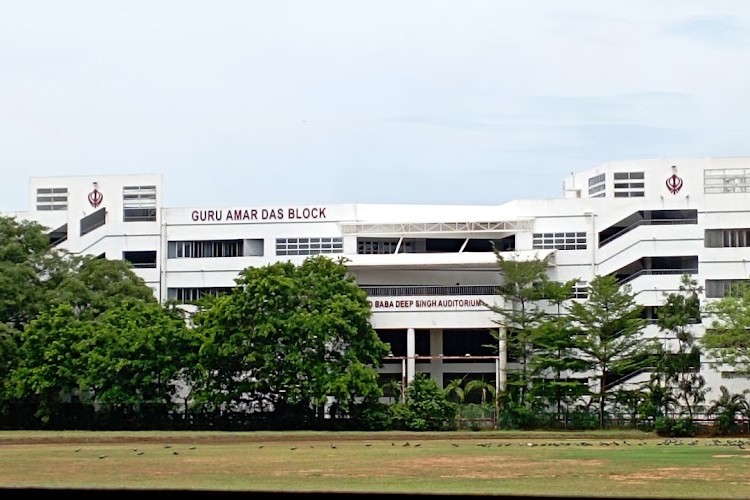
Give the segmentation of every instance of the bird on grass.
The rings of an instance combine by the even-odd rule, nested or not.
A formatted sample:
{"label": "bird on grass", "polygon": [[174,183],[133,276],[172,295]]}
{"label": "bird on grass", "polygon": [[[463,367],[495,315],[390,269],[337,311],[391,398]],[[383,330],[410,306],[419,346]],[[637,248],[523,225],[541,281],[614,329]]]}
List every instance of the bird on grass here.
{"label": "bird on grass", "polygon": [[260,449],[261,449],[265,446],[261,445],[257,448]]}
{"label": "bird on grass", "polygon": [[102,459],[107,458],[107,455],[101,455],[100,454],[99,459]]}
{"label": "bird on grass", "polygon": [[165,445],[164,448],[168,449],[172,447],[172,445]]}
{"label": "bird on grass", "polygon": [[188,449],[193,450],[197,449],[196,448],[196,446],[192,446]]}
{"label": "bird on grass", "polygon": [[336,445],[334,444],[332,444],[329,446],[333,449],[337,448],[336,447]]}
{"label": "bird on grass", "polygon": [[298,448],[296,446],[294,447],[289,448],[292,450],[296,450]]}
{"label": "bird on grass", "polygon": [[81,451],[81,448],[79,448],[75,450],[76,453]]}
{"label": "bird on grass", "polygon": [[178,455],[179,453],[180,452],[174,451],[173,450],[173,455]]}
{"label": "bird on grass", "polygon": [[143,451],[139,451],[137,454],[138,456],[139,454],[139,456],[144,454],[144,453]]}

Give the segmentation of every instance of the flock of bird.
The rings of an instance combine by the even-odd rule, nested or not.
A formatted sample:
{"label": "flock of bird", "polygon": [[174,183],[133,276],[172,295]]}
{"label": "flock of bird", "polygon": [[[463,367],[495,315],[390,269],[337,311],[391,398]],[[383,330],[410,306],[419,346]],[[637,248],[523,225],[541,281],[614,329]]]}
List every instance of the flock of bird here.
{"label": "flock of bird", "polygon": [[[597,446],[643,446],[649,443],[643,439],[634,443],[624,440],[602,441],[596,443],[589,441],[568,441],[534,442],[517,440],[513,442],[487,442],[477,443],[473,445],[486,448],[497,447],[508,447],[513,445],[531,447],[540,447],[579,446],[584,447]],[[711,440],[704,440],[704,446],[713,446],[736,447],[743,450],[750,445],[750,439],[729,439],[723,440],[715,438]],[[658,446],[698,446],[701,441],[697,439],[686,440],[675,438],[665,438],[664,440],[654,443]],[[422,444],[406,441],[399,446],[419,448]],[[136,455],[144,455],[144,451],[137,448],[131,448]],[[98,459],[105,459],[109,455],[101,454]],[[163,449],[171,449],[173,445],[164,445]],[[371,447],[373,443],[364,443],[364,447]],[[460,447],[460,443],[451,443],[453,447]],[[289,450],[297,450],[299,446],[291,446]],[[336,449],[337,445],[332,443],[329,448]],[[172,455],[179,455],[179,451],[173,450]],[[197,446],[190,446],[188,450],[195,450]],[[396,442],[390,442],[391,447],[396,447]],[[257,449],[263,449],[265,445],[259,445]],[[82,448],[77,448],[74,452],[80,452]],[[312,444],[308,448],[315,448]]]}
{"label": "flock of bird", "polygon": [[[130,450],[139,456],[142,455],[146,452],[137,448],[133,448]],[[106,454],[101,454],[97,457],[100,459],[105,459],[110,456]],[[164,445],[163,448],[166,449],[171,449],[173,445]],[[82,451],[82,448],[76,448],[73,452],[78,453]],[[177,450],[173,450],[172,453],[174,455],[179,455],[179,452]],[[187,449],[194,450],[198,448],[195,446],[191,446]]]}

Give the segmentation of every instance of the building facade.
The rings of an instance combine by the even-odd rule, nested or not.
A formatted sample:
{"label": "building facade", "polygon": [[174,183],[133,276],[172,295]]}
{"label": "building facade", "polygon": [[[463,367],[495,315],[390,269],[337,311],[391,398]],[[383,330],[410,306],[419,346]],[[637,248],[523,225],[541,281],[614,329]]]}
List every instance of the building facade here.
{"label": "building facade", "polygon": [[[510,259],[549,258],[548,276],[555,281],[577,280],[576,299],[585,299],[588,282],[598,275],[612,274],[632,287],[650,322],[646,334],[661,337],[653,320],[667,293],[677,292],[682,274],[690,274],[703,288],[702,302],[722,297],[732,282],[750,277],[750,158],[690,158],[608,162],[565,178],[561,198],[525,200],[482,206],[343,204],[171,208],[163,205],[164,182],[161,175],[38,177],[29,180],[29,210],[10,214],[48,226],[52,244],[72,252],[128,260],[160,300],[173,299],[187,303],[205,294],[230,290],[240,270],[284,260],[300,263],[310,255],[324,254],[347,259],[350,270],[371,299],[373,326],[393,350],[380,372],[383,378],[410,379],[417,372],[426,372],[442,386],[460,375],[499,381],[504,367],[491,332],[498,330],[497,318],[485,304],[499,304],[495,289],[502,282],[492,245]],[[701,368],[710,389],[707,400],[717,397],[721,384],[736,392],[746,387],[746,379],[734,376],[730,368],[703,362]]]}

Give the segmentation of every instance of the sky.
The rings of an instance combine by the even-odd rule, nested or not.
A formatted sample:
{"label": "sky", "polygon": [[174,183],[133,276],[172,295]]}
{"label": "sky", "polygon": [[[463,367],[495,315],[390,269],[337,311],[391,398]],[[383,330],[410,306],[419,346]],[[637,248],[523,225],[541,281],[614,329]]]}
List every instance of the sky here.
{"label": "sky", "polygon": [[561,198],[564,177],[607,161],[716,156],[750,156],[750,0],[203,0],[90,0],[0,0],[0,211],[26,210],[29,177],[99,174],[164,174],[164,203],[170,207],[208,207],[322,203],[499,204],[516,199]]}

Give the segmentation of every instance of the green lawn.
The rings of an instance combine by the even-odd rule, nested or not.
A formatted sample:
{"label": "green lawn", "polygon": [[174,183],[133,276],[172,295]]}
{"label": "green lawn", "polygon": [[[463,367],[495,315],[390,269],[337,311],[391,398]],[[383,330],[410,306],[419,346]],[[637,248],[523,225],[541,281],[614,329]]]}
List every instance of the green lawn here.
{"label": "green lawn", "polygon": [[484,432],[466,433],[392,433],[248,432],[244,433],[200,432],[0,432],[0,487],[215,490],[222,491],[435,493],[446,494],[589,496],[683,498],[750,498],[750,440],[735,438],[712,438],[668,440],[639,432],[557,433]]}

